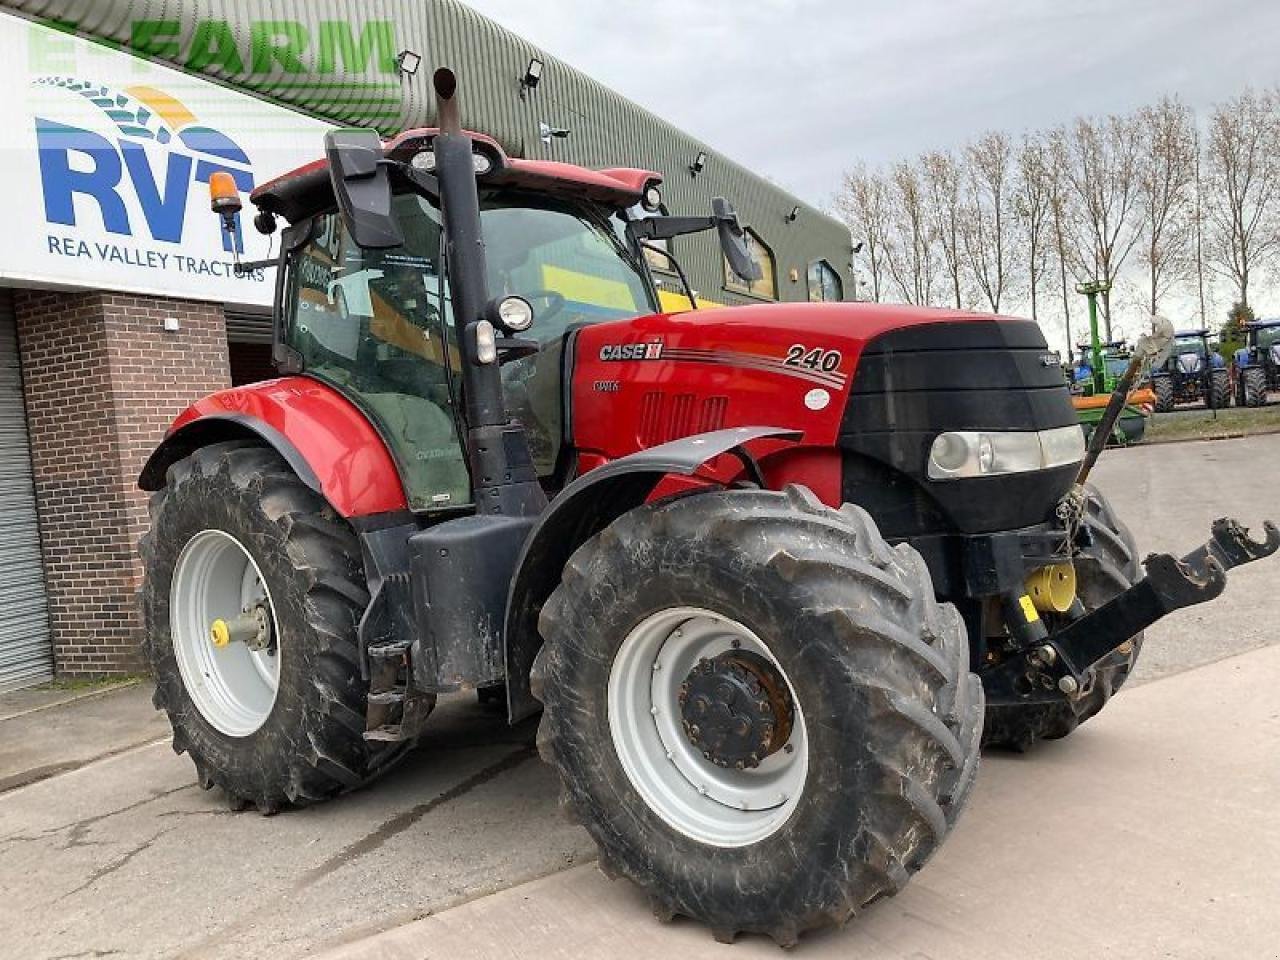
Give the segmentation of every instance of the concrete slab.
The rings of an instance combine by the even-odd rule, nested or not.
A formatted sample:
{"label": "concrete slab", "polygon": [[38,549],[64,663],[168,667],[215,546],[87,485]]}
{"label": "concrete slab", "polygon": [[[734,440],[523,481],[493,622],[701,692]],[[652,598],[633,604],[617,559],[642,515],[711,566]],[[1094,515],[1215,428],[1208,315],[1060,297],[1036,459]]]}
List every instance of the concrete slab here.
{"label": "concrete slab", "polygon": [[[1022,756],[986,756],[971,807],[933,862],[896,898],[878,904],[846,928],[804,939],[795,954],[815,958],[992,960],[1065,957],[1152,958],[1272,958],[1280,956],[1280,823],[1275,816],[1275,798],[1280,792],[1280,650],[1274,647],[1225,660],[1134,690],[1071,738]],[[732,951],[712,940],[708,930],[687,920],[660,926],[633,885],[607,880],[588,865],[501,892],[323,955],[328,960],[463,960],[467,958],[718,958],[778,957],[777,947],[760,937],[743,938]]]}
{"label": "concrete slab", "polygon": [[531,723],[514,729],[469,698],[453,698],[440,707],[427,741],[404,764],[368,788],[323,805],[267,818],[251,812],[231,814],[221,793],[197,788],[189,759],[174,755],[167,739],[118,753],[0,796],[0,959],[107,955],[137,958],[286,958],[308,956],[339,938],[359,937],[588,860],[595,849],[585,832],[557,817],[555,774],[535,757]]}
{"label": "concrete slab", "polygon": [[[28,707],[0,720],[0,793],[75,769],[91,761],[165,738],[169,735],[170,727],[165,717],[151,707],[151,683],[137,683],[87,696],[73,697],[67,703],[54,698],[37,707]],[[57,695],[64,691],[48,691]]]}
{"label": "concrete slab", "polygon": [[139,681],[135,679],[123,679],[116,682],[106,681],[101,684],[84,687],[68,687],[51,683],[0,693],[0,723],[28,714],[65,705],[76,701],[104,696],[124,687],[136,685]]}

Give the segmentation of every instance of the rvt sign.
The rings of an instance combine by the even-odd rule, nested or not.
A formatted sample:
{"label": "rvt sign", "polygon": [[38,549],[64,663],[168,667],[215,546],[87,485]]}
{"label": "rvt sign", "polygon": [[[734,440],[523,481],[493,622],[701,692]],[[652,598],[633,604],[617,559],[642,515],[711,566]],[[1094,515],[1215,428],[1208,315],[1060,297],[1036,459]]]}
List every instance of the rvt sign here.
{"label": "rvt sign", "polygon": [[[86,99],[101,110],[108,133],[87,129],[39,116],[35,118],[38,153],[46,220],[51,224],[77,227],[77,197],[96,205],[107,233],[142,239],[142,226],[153,240],[173,244],[182,244],[192,185],[206,185],[214,171],[229,171],[243,193],[253,190],[254,179],[248,154],[229,136],[200,122],[182,101],[152,86],[136,86],[120,91],[68,77],[39,78],[35,83],[61,88]],[[234,238],[222,234],[223,251],[244,252],[238,218]],[[144,224],[131,223],[130,207],[140,210]]]}

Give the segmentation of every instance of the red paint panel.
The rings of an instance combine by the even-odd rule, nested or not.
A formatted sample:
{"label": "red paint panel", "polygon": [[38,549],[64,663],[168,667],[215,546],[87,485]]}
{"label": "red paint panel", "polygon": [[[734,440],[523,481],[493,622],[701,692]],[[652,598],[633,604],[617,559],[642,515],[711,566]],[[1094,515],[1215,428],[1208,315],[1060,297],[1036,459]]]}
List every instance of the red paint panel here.
{"label": "red paint panel", "polygon": [[315,471],[326,499],[343,517],[355,517],[407,509],[407,501],[395,463],[383,441],[363,413],[333,389],[308,377],[288,377],[215,393],[196,402],[174,421],[169,433],[206,416],[232,413],[251,417],[272,427],[289,439]]}
{"label": "red paint panel", "polygon": [[[580,450],[608,461],[665,441],[713,429],[741,426],[773,426],[801,430],[803,447],[832,450],[836,445],[852,379],[862,348],[874,337],[900,327],[961,320],[990,323],[992,316],[948,310],[869,304],[780,303],[647,316],[590,326],[579,333],[572,387],[574,442]],[[814,479],[815,491],[825,502],[839,503],[839,464],[826,459],[821,463],[822,479]],[[779,460],[776,472],[779,482],[801,482],[798,460]],[[764,458],[788,445],[764,439],[749,446],[756,458]],[[818,461],[809,461],[805,469],[818,469]]]}

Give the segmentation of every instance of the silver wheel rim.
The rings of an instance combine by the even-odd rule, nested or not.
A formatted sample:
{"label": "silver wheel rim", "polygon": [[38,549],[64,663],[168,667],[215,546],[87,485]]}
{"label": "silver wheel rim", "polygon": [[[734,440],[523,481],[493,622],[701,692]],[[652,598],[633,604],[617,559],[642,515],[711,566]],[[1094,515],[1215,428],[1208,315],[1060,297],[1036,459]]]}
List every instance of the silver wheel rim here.
{"label": "silver wheel rim", "polygon": [[[223,531],[210,529],[200,532],[186,544],[176,563],[170,591],[170,627],[174,653],[185,688],[202,717],[218,730],[231,737],[246,737],[260,728],[272,711],[279,686],[280,654],[274,604],[255,560],[238,540]],[[219,648],[211,641],[211,626],[216,619],[229,619],[260,603],[267,604],[274,644],[266,650],[256,651],[238,641]]]}
{"label": "silver wheel rim", "polygon": [[[682,607],[656,612],[632,629],[622,643],[611,666],[608,690],[608,721],[614,749],[631,783],[652,811],[673,828],[696,841],[719,847],[740,847],[756,843],[775,833],[795,811],[804,789],[808,762],[807,729],[794,686],[766,644],[748,628],[733,619],[705,609]],[[769,659],[789,688],[794,706],[793,729],[785,747],[768,756],[755,769],[726,769],[709,762],[686,737],[680,725],[679,686],[702,658],[713,658],[736,647]]]}

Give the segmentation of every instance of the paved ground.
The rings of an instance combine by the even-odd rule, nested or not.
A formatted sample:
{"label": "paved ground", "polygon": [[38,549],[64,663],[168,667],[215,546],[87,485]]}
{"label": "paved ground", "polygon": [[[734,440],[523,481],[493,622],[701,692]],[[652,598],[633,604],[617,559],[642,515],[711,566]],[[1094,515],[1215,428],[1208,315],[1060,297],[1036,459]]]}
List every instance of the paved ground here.
{"label": "paved ground", "polygon": [[11,707],[0,715],[4,735],[0,739],[0,793],[80,767],[88,762],[166,738],[170,728],[163,715],[151,709],[152,685],[136,683],[123,688],[81,695],[63,691],[25,691],[2,698]]}
{"label": "paved ground", "polygon": [[[456,946],[434,956],[457,956],[466,941],[499,947],[466,911],[511,909],[512,902],[556,904],[554,918],[598,909],[641,944],[707,943],[692,925],[650,929],[648,915],[624,885],[599,885],[589,869],[479,902],[478,898],[591,860],[592,843],[556,814],[554,779],[531,750],[532,726],[510,729],[466,699],[442,706],[427,742],[403,767],[365,791],[323,807],[268,818],[228,812],[219,795],[198,790],[190,763],[150,737],[157,721],[140,689],[0,722],[0,781],[16,782],[34,768],[50,775],[0,795],[0,957],[49,958],[80,956],[288,958],[309,955],[433,914],[453,919],[428,934]],[[1163,937],[1126,912],[1111,947],[1123,956],[1200,956],[1190,949],[1223,911],[1253,945],[1254,894],[1270,889],[1258,878],[1277,860],[1274,828],[1255,819],[1255,790],[1274,797],[1277,784],[1238,759],[1240,749],[1275,751],[1276,710],[1264,714],[1280,674],[1270,653],[1220,664],[1201,681],[1192,673],[1125,696],[1078,736],[1023,758],[990,757],[973,807],[957,835],[909,892],[831,942],[891,956],[884,944],[914,944],[926,956],[924,930],[961,930],[965,909],[978,901],[966,882],[973,863],[952,849],[998,848],[1006,816],[1017,843],[982,862],[998,892],[1057,890],[1097,871],[1081,898],[1047,910],[1048,894],[1001,919],[985,956],[1020,945],[1033,956],[1031,932],[1043,932],[1042,955],[1062,955],[1070,923],[1108,904],[1148,903],[1147,889],[1128,870],[1149,862],[1163,891],[1181,879],[1189,909],[1162,914]],[[1203,538],[1213,517],[1232,511],[1251,523],[1273,508],[1280,435],[1253,439],[1120,450],[1105,456],[1096,477],[1148,549],[1185,550]],[[1134,684],[1277,641],[1269,627],[1280,615],[1275,565],[1238,570],[1226,598],[1171,618],[1154,631]],[[1156,721],[1143,705],[1175,685],[1206,692]],[[1229,812],[1247,843],[1239,853],[1207,811]],[[63,723],[86,729],[83,754],[67,756]],[[1207,868],[1219,848],[1238,860],[1237,872],[1223,877]],[[542,901],[540,891],[564,882],[578,899]],[[124,724],[110,736],[102,711],[111,703]],[[1255,723],[1227,710],[1233,702],[1261,712]],[[1238,664],[1258,689],[1228,682]],[[599,956],[622,951],[621,941],[600,942]],[[1095,766],[1106,774],[1084,787],[1085,771]],[[1221,954],[1240,957],[1268,956],[1243,949]],[[1193,898],[1218,897],[1212,910]],[[1097,835],[1130,844],[1106,847]],[[1173,767],[1159,766],[1165,744]]]}

